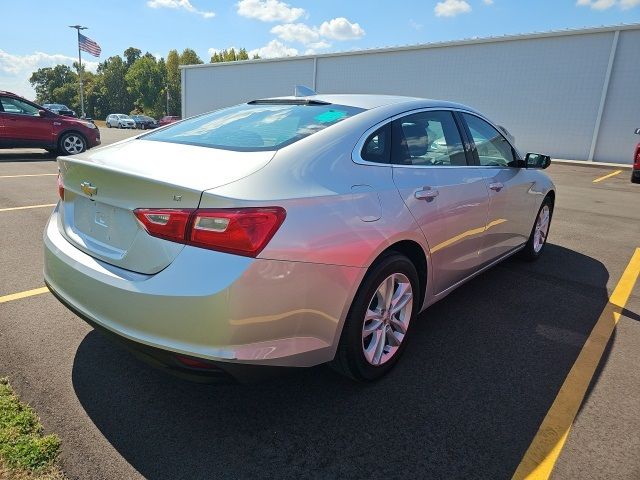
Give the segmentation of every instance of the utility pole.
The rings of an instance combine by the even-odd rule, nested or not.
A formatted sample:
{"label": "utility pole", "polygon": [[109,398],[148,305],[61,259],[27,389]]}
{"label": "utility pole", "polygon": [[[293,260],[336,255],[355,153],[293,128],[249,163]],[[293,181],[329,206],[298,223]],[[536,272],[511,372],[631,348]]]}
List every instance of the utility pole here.
{"label": "utility pole", "polygon": [[169,90],[169,86],[167,83],[166,88],[166,114],[168,117],[169,113],[169,101],[170,95]]}
{"label": "utility pole", "polygon": [[84,101],[83,89],[82,66],[81,56],[80,41],[80,30],[84,30],[89,28],[79,25],[68,26],[77,30],[78,50],[78,69],[79,81],[80,97],[82,118],[85,118]]}

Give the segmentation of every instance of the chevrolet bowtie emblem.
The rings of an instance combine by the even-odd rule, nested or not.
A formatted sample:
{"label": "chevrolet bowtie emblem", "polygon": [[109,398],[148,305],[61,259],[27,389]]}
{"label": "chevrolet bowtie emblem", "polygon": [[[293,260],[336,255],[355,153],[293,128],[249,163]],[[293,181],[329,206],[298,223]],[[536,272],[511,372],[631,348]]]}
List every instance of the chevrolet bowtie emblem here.
{"label": "chevrolet bowtie emblem", "polygon": [[93,185],[89,182],[85,181],[80,184],[80,185],[82,192],[91,197],[92,196],[97,194],[97,187]]}

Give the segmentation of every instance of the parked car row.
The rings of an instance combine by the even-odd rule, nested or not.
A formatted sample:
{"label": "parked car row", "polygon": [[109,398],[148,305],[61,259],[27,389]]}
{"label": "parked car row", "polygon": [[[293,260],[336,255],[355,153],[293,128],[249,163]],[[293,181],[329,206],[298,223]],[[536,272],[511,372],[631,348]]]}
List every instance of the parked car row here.
{"label": "parked car row", "polygon": [[106,119],[106,126],[109,128],[120,128],[143,129],[141,130],[151,129],[170,124],[180,120],[180,117],[176,116],[164,116],[158,121],[146,115],[137,115],[115,114],[109,114]]}

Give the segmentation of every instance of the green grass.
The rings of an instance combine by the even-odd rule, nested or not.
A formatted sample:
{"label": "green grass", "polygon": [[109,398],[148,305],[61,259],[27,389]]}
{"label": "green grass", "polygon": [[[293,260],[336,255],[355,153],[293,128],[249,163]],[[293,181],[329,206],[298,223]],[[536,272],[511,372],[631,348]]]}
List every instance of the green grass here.
{"label": "green grass", "polygon": [[65,478],[56,465],[60,449],[60,441],[56,434],[43,435],[43,428],[34,410],[26,404],[20,402],[6,378],[0,378],[0,478],[17,479],[52,479]]}

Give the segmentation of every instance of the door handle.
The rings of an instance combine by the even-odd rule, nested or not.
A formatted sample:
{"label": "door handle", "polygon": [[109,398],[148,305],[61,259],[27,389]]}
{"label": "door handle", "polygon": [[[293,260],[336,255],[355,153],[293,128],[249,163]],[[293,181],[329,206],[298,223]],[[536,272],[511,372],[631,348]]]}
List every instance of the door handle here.
{"label": "door handle", "polygon": [[504,188],[504,184],[500,182],[497,182],[489,184],[489,189],[498,192],[502,189]]}
{"label": "door handle", "polygon": [[422,200],[431,201],[436,198],[439,194],[439,192],[437,189],[433,189],[430,187],[424,187],[423,189],[416,191],[414,195],[416,199]]}

